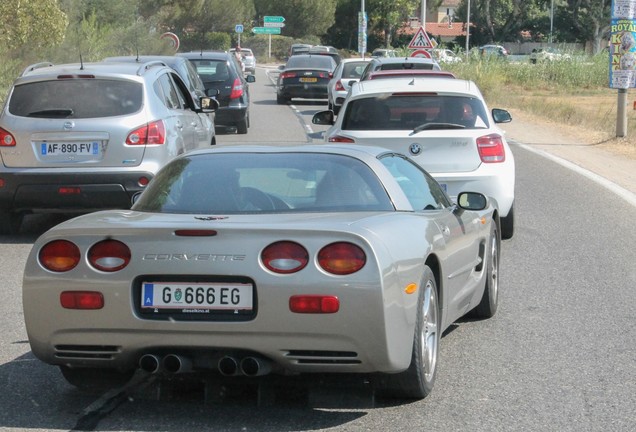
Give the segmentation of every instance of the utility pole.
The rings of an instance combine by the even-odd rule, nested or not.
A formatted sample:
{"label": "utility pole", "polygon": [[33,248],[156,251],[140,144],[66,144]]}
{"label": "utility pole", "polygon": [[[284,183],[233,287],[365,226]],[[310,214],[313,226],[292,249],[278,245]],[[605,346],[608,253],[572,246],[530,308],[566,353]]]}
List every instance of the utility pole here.
{"label": "utility pole", "polygon": [[421,0],[421,27],[422,27],[425,32],[426,30],[426,0]]}
{"label": "utility pole", "polygon": [[467,10],[466,31],[466,40],[465,51],[466,59],[468,59],[469,55],[469,48],[470,28],[470,18],[471,4],[470,0],[468,0],[467,3]]}

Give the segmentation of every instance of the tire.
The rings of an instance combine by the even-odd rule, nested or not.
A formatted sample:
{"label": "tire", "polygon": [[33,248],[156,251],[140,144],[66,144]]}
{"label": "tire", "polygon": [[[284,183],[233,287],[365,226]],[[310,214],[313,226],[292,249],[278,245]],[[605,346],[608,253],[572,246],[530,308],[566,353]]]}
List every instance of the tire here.
{"label": "tire", "polygon": [[122,386],[128,382],[134,374],[134,370],[127,372],[121,372],[114,369],[92,368],[72,368],[65,366],[59,366],[62,374],[66,381],[70,384],[85,392],[92,392],[101,393],[110,389]]}
{"label": "tire", "polygon": [[505,240],[513,237],[514,233],[514,202],[509,211],[507,216],[500,219],[501,221],[501,238]]}
{"label": "tire", "polygon": [[485,256],[486,262],[485,286],[483,295],[480,303],[468,314],[472,317],[480,319],[486,319],[494,316],[498,308],[499,286],[499,270],[500,248],[500,240],[498,231],[494,222],[491,223],[491,234]]}
{"label": "tire", "polygon": [[24,213],[18,212],[13,212],[5,210],[0,210],[0,235],[10,235],[17,234],[19,231],[24,217]]}
{"label": "tire", "polygon": [[417,318],[414,335],[411,362],[409,368],[405,371],[388,377],[385,389],[386,396],[404,399],[421,399],[427,397],[432,391],[436,377],[441,328],[441,320],[436,281],[432,270],[426,265],[418,295]]}
{"label": "tire", "polygon": [[246,116],[245,118],[244,118],[236,124],[238,134],[247,134],[248,130],[248,121]]}
{"label": "tire", "polygon": [[277,96],[277,104],[287,104],[289,101],[290,100],[282,96],[278,95]]}

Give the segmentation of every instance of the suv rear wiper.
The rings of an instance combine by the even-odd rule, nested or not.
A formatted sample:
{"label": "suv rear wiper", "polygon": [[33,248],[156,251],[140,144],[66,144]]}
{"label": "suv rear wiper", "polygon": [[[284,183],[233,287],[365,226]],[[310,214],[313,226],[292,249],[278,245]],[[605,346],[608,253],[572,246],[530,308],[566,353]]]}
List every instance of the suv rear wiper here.
{"label": "suv rear wiper", "polygon": [[50,109],[46,110],[35,111],[28,113],[27,117],[50,118],[66,118],[71,117],[74,113],[73,109]]}
{"label": "suv rear wiper", "polygon": [[420,125],[413,129],[413,131],[408,135],[411,136],[425,130],[438,129],[463,129],[467,128],[463,125],[451,123],[426,123],[421,125]]}

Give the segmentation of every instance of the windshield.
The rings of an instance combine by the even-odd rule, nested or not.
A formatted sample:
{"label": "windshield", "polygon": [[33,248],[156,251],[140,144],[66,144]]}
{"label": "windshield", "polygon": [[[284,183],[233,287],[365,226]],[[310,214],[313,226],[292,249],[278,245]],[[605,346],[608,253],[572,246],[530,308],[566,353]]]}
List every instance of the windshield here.
{"label": "windshield", "polygon": [[142,83],[125,80],[116,80],[89,78],[57,79],[22,84],[15,86],[9,104],[9,112],[15,116],[46,118],[96,118],[128,115],[139,111],[142,107],[143,87]]}
{"label": "windshield", "polygon": [[484,105],[479,99],[465,96],[414,94],[395,95],[363,98],[351,101],[347,106],[342,123],[342,130],[414,130],[415,128],[434,129],[456,128],[478,129],[487,128],[489,122]]}
{"label": "windshield", "polygon": [[287,213],[365,211],[390,211],[395,210],[382,184],[371,168],[354,158],[334,154],[284,153],[267,154],[242,152],[193,155],[175,160],[161,170],[133,207],[136,211],[167,213],[226,214],[283,212]]}

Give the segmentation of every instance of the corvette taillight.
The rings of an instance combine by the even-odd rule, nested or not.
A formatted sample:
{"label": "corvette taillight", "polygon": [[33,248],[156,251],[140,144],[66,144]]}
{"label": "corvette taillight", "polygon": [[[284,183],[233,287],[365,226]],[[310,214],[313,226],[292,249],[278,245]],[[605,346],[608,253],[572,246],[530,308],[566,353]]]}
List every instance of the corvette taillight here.
{"label": "corvette taillight", "polygon": [[15,139],[11,133],[2,128],[0,128],[0,146],[4,146],[8,147],[17,145]]}
{"label": "corvette taillight", "polygon": [[236,78],[233,83],[232,88],[230,95],[230,99],[236,99],[240,98],[243,94],[243,87],[240,79]]}
{"label": "corvette taillight", "polygon": [[146,124],[130,132],[126,140],[126,144],[131,145],[163,144],[165,144],[165,126],[162,120],[158,120]]}
{"label": "corvette taillight", "polygon": [[123,243],[116,240],[109,239],[98,242],[91,247],[88,252],[88,260],[91,265],[98,270],[106,272],[114,272],[123,269],[129,264],[131,257],[131,250]]}
{"label": "corvette taillight", "polygon": [[335,85],[335,90],[338,91],[345,91],[345,89],[341,81],[342,80],[338,80]]}
{"label": "corvette taillight", "polygon": [[505,151],[502,137],[497,134],[491,134],[477,138],[476,142],[481,160],[485,163],[500,163],[505,161]]}
{"label": "corvette taillight", "polygon": [[289,310],[295,313],[336,313],[339,309],[339,299],[335,296],[311,295],[296,295],[289,298]]}
{"label": "corvette taillight", "polygon": [[336,242],[323,247],[319,252],[317,257],[320,267],[329,273],[337,275],[346,275],[354,273],[360,270],[366,264],[366,256],[364,252],[360,247],[348,242]]}
{"label": "corvette taillight", "polygon": [[38,255],[39,263],[46,269],[55,272],[64,272],[69,271],[76,267],[80,260],[80,250],[74,243],[64,240],[55,240],[48,243],[41,248]]}
{"label": "corvette taillight", "polygon": [[337,135],[329,137],[328,142],[332,142],[351,143],[355,143],[355,140],[351,138],[339,136],[340,135]]}
{"label": "corvette taillight", "polygon": [[299,244],[291,241],[281,241],[269,245],[261,252],[261,261],[266,268],[273,272],[283,274],[288,274],[297,272],[301,270],[307,265],[309,258],[307,250]]}
{"label": "corvette taillight", "polygon": [[63,308],[70,309],[91,310],[102,309],[104,305],[104,299],[102,293],[90,291],[65,291],[60,294],[60,303]]}

